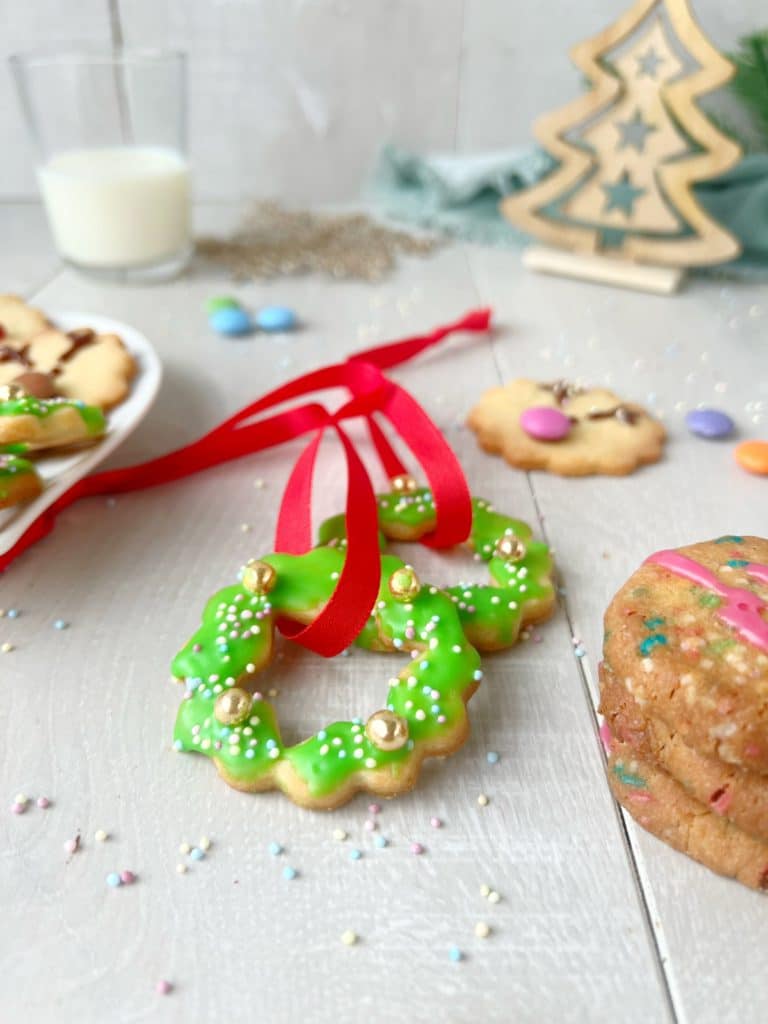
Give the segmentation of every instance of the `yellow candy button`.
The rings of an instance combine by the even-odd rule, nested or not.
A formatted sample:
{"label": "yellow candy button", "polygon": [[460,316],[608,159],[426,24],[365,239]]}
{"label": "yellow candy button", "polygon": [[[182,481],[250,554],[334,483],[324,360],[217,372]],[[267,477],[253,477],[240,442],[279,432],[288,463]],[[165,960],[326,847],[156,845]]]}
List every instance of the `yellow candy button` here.
{"label": "yellow candy button", "polygon": [[752,473],[762,475],[768,475],[768,441],[753,440],[744,442],[736,447],[734,456],[738,464],[744,469]]}

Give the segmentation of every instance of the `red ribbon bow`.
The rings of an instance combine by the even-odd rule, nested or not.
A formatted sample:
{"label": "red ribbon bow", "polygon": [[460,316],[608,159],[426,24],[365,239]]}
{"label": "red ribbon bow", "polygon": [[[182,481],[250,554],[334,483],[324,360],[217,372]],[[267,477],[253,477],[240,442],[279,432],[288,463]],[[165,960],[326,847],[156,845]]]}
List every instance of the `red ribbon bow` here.
{"label": "red ribbon bow", "polygon": [[[279,623],[284,634],[322,655],[331,656],[346,648],[361,630],[376,599],[380,577],[376,498],[365,467],[341,423],[362,416],[383,467],[390,479],[406,471],[374,416],[380,415],[389,421],[420,465],[435,497],[436,529],[421,541],[437,548],[453,546],[467,539],[471,525],[471,498],[460,464],[437,426],[409,393],[382,372],[406,361],[458,331],[483,332],[489,329],[491,311],[482,308],[430,333],[362,351],[339,363],[307,373],[277,388],[242,409],[195,442],[160,457],[134,466],[99,473],[79,480],[36,519],[10,550],[0,557],[0,571],[53,529],[58,514],[81,497],[139,490],[172,481],[307,434],[314,435],[295,464],[282,499],[276,531],[275,550],[299,554],[312,548],[311,503],[313,473],[319,447],[326,430],[332,427],[341,442],[347,463],[346,513],[348,545],[344,568],[331,598],[321,614],[306,628],[287,622]],[[351,397],[333,414],[316,401],[309,402],[252,422],[259,413],[319,390],[343,386]]]}

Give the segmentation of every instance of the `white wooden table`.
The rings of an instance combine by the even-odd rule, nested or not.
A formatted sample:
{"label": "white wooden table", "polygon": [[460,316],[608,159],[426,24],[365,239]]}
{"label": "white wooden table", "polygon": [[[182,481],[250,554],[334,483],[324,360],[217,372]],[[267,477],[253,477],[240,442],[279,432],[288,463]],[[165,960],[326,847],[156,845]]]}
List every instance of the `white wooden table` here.
{"label": "white wooden table", "polygon": [[[234,288],[247,304],[282,301],[296,308],[307,327],[288,339],[223,340],[210,334],[203,311],[204,299],[233,287],[199,268],[177,283],[148,289],[99,286],[57,266],[35,205],[1,208],[0,290],[16,289],[49,308],[90,310],[128,321],[150,336],[164,360],[166,375],[159,403],[112,464],[133,462],[191,439],[270,386],[357,347],[430,327],[481,303],[493,305],[498,330],[493,340],[464,340],[402,369],[397,376],[422,399],[462,458],[473,491],[532,523],[553,545],[566,594],[557,615],[539,631],[543,640],[486,660],[487,680],[471,703],[472,737],[453,759],[429,765],[416,792],[385,805],[378,820],[391,845],[380,850],[364,827],[368,801],[362,796],[331,816],[299,810],[280,795],[243,796],[222,785],[208,761],[171,752],[170,738],[180,691],[168,682],[169,659],[195,626],[204,600],[248,558],[269,551],[278,499],[298,449],[291,445],[170,486],[118,499],[83,501],[62,516],[54,535],[23,557],[0,581],[0,607],[21,609],[19,619],[0,618],[0,639],[16,646],[0,659],[0,1020],[4,1022],[243,1021],[572,1021],[763,1021],[768,1013],[764,966],[768,919],[764,898],[708,872],[623,820],[607,791],[593,708],[603,609],[620,583],[651,550],[730,532],[766,533],[768,485],[734,465],[731,445],[696,441],[683,428],[682,411],[701,401],[730,410],[746,433],[768,435],[766,366],[767,289],[761,286],[698,280],[672,300],[527,275],[513,253],[449,246],[428,260],[407,262],[385,284],[332,283],[315,278]],[[506,377],[523,374],[544,379],[565,375],[611,386],[663,413],[671,434],[665,461],[625,479],[570,480],[517,472],[479,451],[461,420],[478,393]],[[336,717],[369,711],[380,704],[388,659],[362,652],[328,663],[290,650],[270,672],[287,735],[296,738]],[[322,512],[341,508],[340,456],[328,448]],[[50,797],[54,806],[17,817],[6,810],[19,790]],[[178,875],[179,843],[213,839],[207,858]],[[418,550],[414,555],[426,578],[457,578],[464,559],[446,565]],[[109,889],[104,876],[127,867],[140,876],[133,888]],[[80,831],[83,850],[68,858],[62,843]],[[154,993],[159,977],[175,983],[167,998]],[[503,898],[494,906],[479,894],[486,883]],[[485,941],[473,935],[478,920],[494,929]],[[353,948],[339,941],[346,928],[361,935]],[[581,638],[587,657],[574,658],[572,636]],[[460,964],[448,960],[454,943],[467,954]],[[282,879],[285,863],[299,870],[295,882]],[[414,839],[428,848],[420,858],[408,852]],[[267,852],[272,840],[286,847],[280,858]],[[209,208],[209,223],[234,211]],[[331,838],[334,827],[349,831],[346,843]],[[100,827],[111,833],[106,844],[92,839]],[[66,632],[51,628],[57,617],[71,622]]]}

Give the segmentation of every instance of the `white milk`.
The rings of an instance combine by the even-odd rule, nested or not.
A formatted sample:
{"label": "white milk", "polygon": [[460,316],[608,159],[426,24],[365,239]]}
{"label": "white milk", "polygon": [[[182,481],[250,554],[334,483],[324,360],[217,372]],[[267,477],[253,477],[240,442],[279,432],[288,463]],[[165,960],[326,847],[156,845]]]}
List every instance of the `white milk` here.
{"label": "white milk", "polygon": [[110,268],[137,266],[158,263],[178,257],[190,245],[190,189],[188,164],[177,151],[157,147],[122,146],[62,151],[38,170],[39,182],[57,248],[64,257],[82,266]]}

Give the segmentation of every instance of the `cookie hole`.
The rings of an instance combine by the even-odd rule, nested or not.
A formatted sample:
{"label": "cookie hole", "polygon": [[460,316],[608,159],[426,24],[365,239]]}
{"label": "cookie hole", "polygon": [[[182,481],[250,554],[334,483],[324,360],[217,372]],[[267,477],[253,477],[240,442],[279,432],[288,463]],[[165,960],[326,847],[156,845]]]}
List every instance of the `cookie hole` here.
{"label": "cookie hole", "polygon": [[[352,647],[347,655],[325,659],[278,636],[273,661],[254,678],[249,688],[260,691],[276,710],[284,743],[290,745],[298,743],[332,722],[349,720],[359,716],[364,722],[371,713],[385,706],[389,679],[398,674],[409,661],[407,652],[378,653]],[[277,689],[276,697],[269,693]]]}

